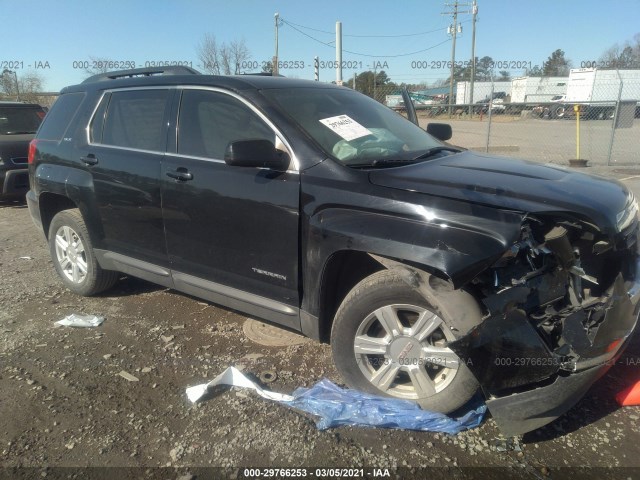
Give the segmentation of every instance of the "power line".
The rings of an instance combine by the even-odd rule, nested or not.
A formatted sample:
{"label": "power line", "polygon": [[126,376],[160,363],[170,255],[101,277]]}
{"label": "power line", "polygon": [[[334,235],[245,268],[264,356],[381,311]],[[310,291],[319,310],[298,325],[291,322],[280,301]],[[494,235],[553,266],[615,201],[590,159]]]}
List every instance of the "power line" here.
{"label": "power line", "polygon": [[[430,47],[416,51],[408,53],[399,54],[391,55],[375,55],[352,51],[343,49],[344,52],[360,56],[372,58],[395,58],[411,56],[416,54],[425,52],[435,48],[444,44],[450,41],[448,37],[446,40]],[[333,49],[335,47],[329,43],[323,41],[314,37],[299,29],[295,26],[286,20],[282,19],[281,21],[296,31],[309,38],[323,45]]]}
{"label": "power line", "polygon": [[287,25],[305,36],[323,45],[330,47],[330,48],[334,48],[331,44],[318,39],[300,30],[293,25],[287,21],[281,18],[281,22]]}
{"label": "power line", "polygon": [[408,53],[392,55],[373,55],[355,52],[344,49],[342,50],[348,53],[365,57],[374,58],[397,58],[410,56],[428,51],[440,46],[450,41],[450,39],[443,40],[444,41],[430,47],[420,50]]}
{"label": "power line", "polygon": [[[365,38],[393,38],[408,37],[419,36],[442,31],[448,27],[440,27],[440,28],[428,31],[406,34],[382,35],[367,35],[347,34],[342,35],[346,37]],[[336,32],[327,31],[306,26],[292,22],[281,20],[286,23],[287,23],[291,26],[294,25],[301,28],[314,31],[321,33],[330,34],[332,35]]]}

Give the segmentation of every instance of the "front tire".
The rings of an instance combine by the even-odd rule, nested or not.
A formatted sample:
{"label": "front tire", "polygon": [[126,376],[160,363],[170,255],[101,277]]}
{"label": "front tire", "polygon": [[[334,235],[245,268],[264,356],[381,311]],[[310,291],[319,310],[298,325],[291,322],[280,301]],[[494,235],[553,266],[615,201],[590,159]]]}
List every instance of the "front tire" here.
{"label": "front tire", "polygon": [[96,259],[85,223],[78,209],[62,210],[54,216],[50,224],[48,237],[51,255],[56,271],[67,288],[77,294],[84,296],[94,295],[112,287],[118,279],[118,272],[111,271],[102,269]]}
{"label": "front tire", "polygon": [[459,290],[446,293],[446,302],[440,303],[437,291],[430,292],[428,300],[393,271],[385,270],[364,279],[348,294],[338,310],[332,330],[331,339],[334,360],[339,371],[348,385],[356,389],[375,394],[415,401],[426,410],[450,413],[465,404],[478,389],[478,383],[462,360],[446,344],[464,335],[481,321],[482,315],[477,303],[471,295]]}

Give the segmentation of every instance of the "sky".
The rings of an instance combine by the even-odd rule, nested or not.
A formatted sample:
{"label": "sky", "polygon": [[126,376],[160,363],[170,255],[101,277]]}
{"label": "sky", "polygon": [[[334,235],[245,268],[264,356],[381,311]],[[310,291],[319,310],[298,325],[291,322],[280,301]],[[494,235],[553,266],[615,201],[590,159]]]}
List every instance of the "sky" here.
{"label": "sky", "polygon": [[[293,67],[279,72],[286,76],[313,79],[313,59],[317,55],[321,62],[320,81],[335,81],[335,23],[342,21],[344,79],[366,70],[385,70],[392,81],[409,83],[432,82],[448,77],[446,63],[451,60],[451,38],[446,32],[453,19],[441,13],[452,10],[445,3],[453,4],[453,0],[405,0],[401,1],[329,0],[316,1],[264,0],[207,1],[203,0],[113,0],[106,2],[67,0],[0,0],[0,16],[3,38],[0,48],[0,69],[9,68],[20,76],[34,70],[44,78],[46,91],[57,91],[66,86],[80,82],[87,76],[82,67],[93,58],[105,58],[141,67],[160,62],[183,62],[201,71],[196,48],[206,33],[214,35],[218,43],[244,40],[252,57],[245,71],[256,71],[274,55],[274,14],[279,12],[279,58]],[[524,74],[524,68],[542,64],[554,50],[561,48],[576,68],[598,59],[605,50],[617,43],[621,44],[640,33],[640,0],[478,0],[476,57],[490,56],[499,63],[497,70],[509,70],[513,77]],[[456,40],[456,62],[470,60],[472,33],[471,14],[460,14],[459,19],[463,30]]]}

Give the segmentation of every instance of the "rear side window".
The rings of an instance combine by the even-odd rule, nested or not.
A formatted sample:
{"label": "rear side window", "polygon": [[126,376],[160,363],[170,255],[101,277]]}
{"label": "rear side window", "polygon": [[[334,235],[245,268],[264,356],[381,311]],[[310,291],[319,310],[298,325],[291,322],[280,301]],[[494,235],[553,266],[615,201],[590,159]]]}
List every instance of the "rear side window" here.
{"label": "rear side window", "polygon": [[169,91],[162,89],[153,89],[116,92],[112,92],[104,121],[102,137],[102,144],[128,148],[156,151],[165,150],[166,128],[164,122],[168,101]]}
{"label": "rear side window", "polygon": [[82,91],[77,93],[71,93],[60,96],[47,114],[43,123],[38,133],[38,138],[58,141],[62,140],[63,136],[76,113],[85,95]]}

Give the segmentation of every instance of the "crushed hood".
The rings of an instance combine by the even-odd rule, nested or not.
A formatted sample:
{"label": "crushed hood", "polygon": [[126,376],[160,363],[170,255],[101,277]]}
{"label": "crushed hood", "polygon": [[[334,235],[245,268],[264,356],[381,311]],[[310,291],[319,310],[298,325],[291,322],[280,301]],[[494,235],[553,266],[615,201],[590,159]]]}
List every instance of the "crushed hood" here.
{"label": "crushed hood", "polygon": [[532,213],[541,212],[568,212],[580,215],[593,222],[604,232],[616,234],[616,215],[623,211],[628,201],[628,192],[625,186],[616,181],[573,171],[557,166],[543,165],[538,163],[503,157],[496,157],[466,151],[460,153],[406,166],[371,171],[369,175],[370,182],[376,185],[467,201],[502,208]]}

